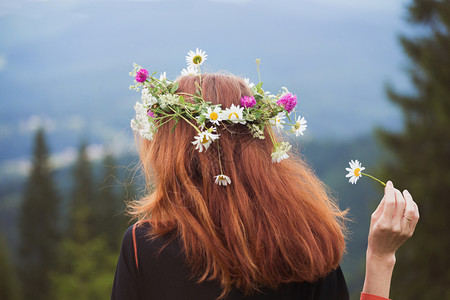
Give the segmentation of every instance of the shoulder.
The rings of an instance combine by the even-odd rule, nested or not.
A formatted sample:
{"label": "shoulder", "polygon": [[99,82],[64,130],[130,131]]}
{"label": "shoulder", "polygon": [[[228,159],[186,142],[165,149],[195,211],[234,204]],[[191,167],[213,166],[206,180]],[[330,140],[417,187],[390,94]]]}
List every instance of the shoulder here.
{"label": "shoulder", "polygon": [[164,252],[171,252],[176,255],[180,253],[180,248],[181,246],[177,238],[176,233],[172,231],[161,236],[156,236],[152,235],[152,225],[147,221],[139,221],[128,228],[124,235],[122,247],[127,248],[139,262],[139,265],[150,259],[154,259],[160,257],[160,254]]}
{"label": "shoulder", "polygon": [[150,239],[151,224],[148,222],[139,221],[131,225],[126,231],[123,238],[122,245],[122,246],[127,247],[131,247],[135,248],[139,245],[142,245],[142,243],[147,243]]}
{"label": "shoulder", "polygon": [[134,257],[136,256],[138,248],[143,246],[147,239],[146,238],[149,234],[151,228],[149,222],[138,222],[131,225],[126,231],[123,237],[122,244],[122,251],[127,254],[131,255]]}

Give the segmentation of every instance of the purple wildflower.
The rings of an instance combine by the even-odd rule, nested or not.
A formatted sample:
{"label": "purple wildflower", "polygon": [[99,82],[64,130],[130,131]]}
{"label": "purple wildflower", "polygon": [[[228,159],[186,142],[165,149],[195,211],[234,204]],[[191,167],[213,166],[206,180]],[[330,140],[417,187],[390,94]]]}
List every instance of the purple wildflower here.
{"label": "purple wildflower", "polygon": [[287,93],[280,97],[281,98],[277,101],[277,105],[278,105],[285,108],[288,112],[289,113],[293,110],[297,103],[297,96],[292,94],[293,93]]}
{"label": "purple wildflower", "polygon": [[241,96],[241,105],[247,108],[249,108],[253,107],[256,103],[256,101],[254,97],[252,95],[251,97],[247,96],[243,96],[242,98]]}
{"label": "purple wildflower", "polygon": [[136,81],[141,83],[146,81],[146,80],[148,77],[148,71],[145,69],[139,69],[139,70],[136,74],[135,79]]}
{"label": "purple wildflower", "polygon": [[155,118],[155,114],[150,110],[148,110],[147,115],[151,117],[151,118]]}

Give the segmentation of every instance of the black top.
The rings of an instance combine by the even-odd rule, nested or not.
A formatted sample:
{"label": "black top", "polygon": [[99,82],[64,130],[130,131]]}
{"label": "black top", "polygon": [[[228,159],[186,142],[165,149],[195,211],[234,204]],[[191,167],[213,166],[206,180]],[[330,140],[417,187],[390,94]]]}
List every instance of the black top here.
{"label": "black top", "polygon": [[[220,295],[222,290],[217,282],[205,281],[199,284],[189,278],[191,273],[185,261],[181,242],[176,238],[158,255],[159,250],[171,239],[168,235],[151,241],[146,235],[149,229],[148,223],[143,223],[136,227],[136,238],[138,265],[137,269],[134,251],[132,227],[127,230],[124,236],[115,275],[111,300],[120,300],[214,300]],[[295,299],[300,300],[348,300],[349,298],[347,286],[341,269],[339,267],[320,280],[313,283],[296,283],[284,284],[277,290],[265,290],[263,294],[255,294],[247,297],[237,289],[232,289],[225,299],[230,300],[268,300],[272,299],[281,300]]]}

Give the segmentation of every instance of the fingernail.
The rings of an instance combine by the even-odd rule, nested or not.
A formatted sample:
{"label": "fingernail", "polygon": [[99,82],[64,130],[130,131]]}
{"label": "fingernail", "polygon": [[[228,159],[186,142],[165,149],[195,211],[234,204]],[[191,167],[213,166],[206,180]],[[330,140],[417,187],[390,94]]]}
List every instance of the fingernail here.
{"label": "fingernail", "polygon": [[393,187],[393,185],[392,181],[389,180],[387,183],[387,186]]}
{"label": "fingernail", "polygon": [[408,193],[409,195],[409,191],[405,189],[403,192],[404,193]]}

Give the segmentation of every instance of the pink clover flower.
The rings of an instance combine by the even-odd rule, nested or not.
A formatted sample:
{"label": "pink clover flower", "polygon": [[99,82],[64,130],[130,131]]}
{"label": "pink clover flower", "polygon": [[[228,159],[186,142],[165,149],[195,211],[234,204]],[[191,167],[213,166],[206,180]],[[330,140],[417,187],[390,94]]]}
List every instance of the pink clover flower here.
{"label": "pink clover flower", "polygon": [[297,103],[297,96],[292,94],[293,93],[287,93],[280,97],[281,98],[277,101],[277,105],[278,105],[285,108],[288,112],[289,113],[293,110]]}
{"label": "pink clover flower", "polygon": [[136,74],[135,79],[136,81],[141,83],[145,82],[148,77],[148,71],[145,69],[140,69]]}
{"label": "pink clover flower", "polygon": [[251,97],[247,96],[243,96],[242,98],[241,96],[241,105],[247,108],[249,108],[253,107],[256,103],[256,101],[254,97],[252,95]]}

